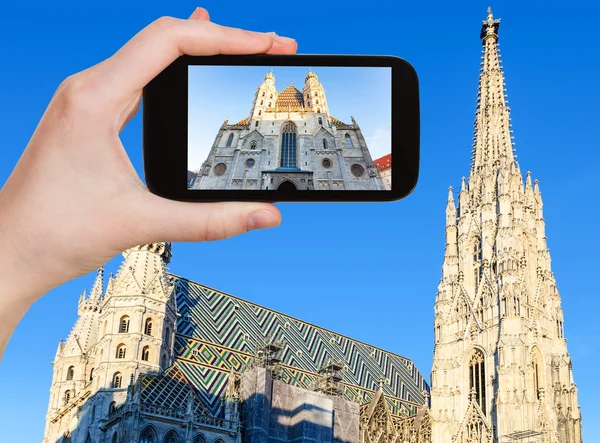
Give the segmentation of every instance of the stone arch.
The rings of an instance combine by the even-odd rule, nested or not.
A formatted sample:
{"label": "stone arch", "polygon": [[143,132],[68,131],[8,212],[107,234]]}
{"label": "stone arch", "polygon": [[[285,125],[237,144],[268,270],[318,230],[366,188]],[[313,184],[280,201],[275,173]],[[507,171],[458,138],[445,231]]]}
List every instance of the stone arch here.
{"label": "stone arch", "polygon": [[538,401],[541,396],[541,391],[539,390],[544,388],[544,362],[542,353],[537,345],[532,345],[529,351],[531,362],[533,374],[533,383],[532,388],[534,391],[535,397]]}
{"label": "stone arch", "polygon": [[158,433],[153,425],[147,425],[141,430],[138,442],[141,443],[159,443],[158,437]]}
{"label": "stone arch", "polygon": [[297,188],[295,184],[289,180],[285,180],[278,186],[277,190],[288,191],[292,191],[297,190]]}
{"label": "stone arch", "polygon": [[469,399],[474,395],[475,399],[483,413],[486,414],[487,392],[487,370],[488,362],[487,354],[483,348],[479,346],[473,346],[468,353],[466,353],[465,365],[466,371],[466,394]]}
{"label": "stone arch", "polygon": [[193,443],[207,443],[207,441],[203,434],[202,433],[198,433],[194,436],[193,441]]}
{"label": "stone arch", "polygon": [[181,443],[182,441],[180,436],[178,432],[173,428],[170,428],[165,434],[162,440],[163,443]]}

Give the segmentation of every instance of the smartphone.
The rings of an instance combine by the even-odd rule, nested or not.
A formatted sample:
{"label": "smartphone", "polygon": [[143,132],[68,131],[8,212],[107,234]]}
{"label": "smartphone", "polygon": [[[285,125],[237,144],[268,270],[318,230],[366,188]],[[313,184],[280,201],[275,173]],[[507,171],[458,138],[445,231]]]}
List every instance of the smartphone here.
{"label": "smartphone", "polygon": [[403,59],[388,56],[318,55],[220,55],[216,56],[182,56],[149,83],[143,91],[143,147],[146,184],[153,193],[171,199],[186,201],[392,201],[407,197],[417,184],[419,169],[419,142],[420,134],[418,78],[413,67]]}

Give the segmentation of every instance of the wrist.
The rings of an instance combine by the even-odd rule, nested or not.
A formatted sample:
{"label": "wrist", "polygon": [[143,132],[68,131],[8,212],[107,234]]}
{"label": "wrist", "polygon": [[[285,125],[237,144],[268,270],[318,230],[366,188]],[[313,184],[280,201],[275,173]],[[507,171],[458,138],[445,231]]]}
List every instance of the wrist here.
{"label": "wrist", "polygon": [[13,332],[22,318],[35,301],[49,291],[52,287],[36,265],[34,255],[33,248],[28,247],[26,236],[22,235],[22,226],[15,226],[15,221],[14,213],[0,188],[0,361],[2,358],[3,352]]}

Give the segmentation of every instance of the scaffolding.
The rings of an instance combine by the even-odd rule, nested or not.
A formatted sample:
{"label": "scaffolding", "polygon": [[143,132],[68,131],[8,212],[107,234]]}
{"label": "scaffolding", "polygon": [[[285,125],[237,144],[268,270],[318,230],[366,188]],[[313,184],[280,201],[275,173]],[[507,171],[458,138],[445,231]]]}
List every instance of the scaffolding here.
{"label": "scaffolding", "polygon": [[322,392],[328,395],[335,396],[341,396],[344,390],[343,375],[345,371],[345,367],[343,361],[332,362],[334,361],[330,361],[318,370],[319,376],[316,380],[314,390],[317,392]]}

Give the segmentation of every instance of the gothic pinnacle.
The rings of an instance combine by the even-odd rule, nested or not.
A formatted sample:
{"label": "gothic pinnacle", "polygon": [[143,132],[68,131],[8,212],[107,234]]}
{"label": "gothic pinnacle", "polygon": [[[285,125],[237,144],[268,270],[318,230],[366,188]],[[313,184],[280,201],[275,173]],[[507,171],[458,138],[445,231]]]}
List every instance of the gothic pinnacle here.
{"label": "gothic pinnacle", "polygon": [[103,280],[104,271],[103,267],[98,269],[96,278],[90,293],[90,300],[95,302],[99,302],[102,298],[104,293]]}

